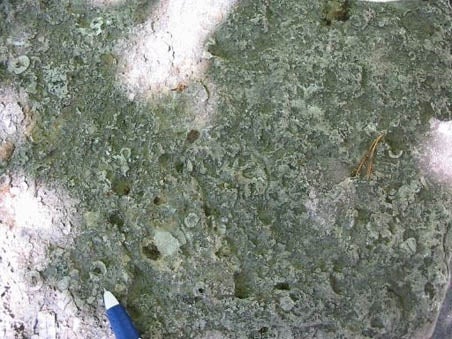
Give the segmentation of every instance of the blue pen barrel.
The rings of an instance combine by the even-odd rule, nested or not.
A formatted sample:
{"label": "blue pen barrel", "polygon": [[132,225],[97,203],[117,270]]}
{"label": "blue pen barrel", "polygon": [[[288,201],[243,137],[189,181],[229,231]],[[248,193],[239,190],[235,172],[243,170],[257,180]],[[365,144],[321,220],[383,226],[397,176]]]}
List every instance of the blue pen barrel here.
{"label": "blue pen barrel", "polygon": [[135,327],[130,317],[127,313],[124,307],[119,304],[106,310],[107,316],[110,322],[111,327],[117,339],[139,339],[140,335],[138,331]]}

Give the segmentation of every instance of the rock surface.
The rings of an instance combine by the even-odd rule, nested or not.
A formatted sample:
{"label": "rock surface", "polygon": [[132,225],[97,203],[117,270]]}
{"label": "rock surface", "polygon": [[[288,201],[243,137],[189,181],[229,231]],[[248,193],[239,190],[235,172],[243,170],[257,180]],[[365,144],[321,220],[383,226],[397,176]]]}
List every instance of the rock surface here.
{"label": "rock surface", "polygon": [[[452,186],[443,176],[452,173],[449,148],[444,153],[435,130],[450,138],[452,71],[452,11],[447,0],[395,2],[388,4],[338,0],[222,1],[219,13],[210,1],[39,1],[0,2],[0,141],[13,140],[16,149],[0,165],[0,218],[2,270],[0,289],[5,296],[0,307],[1,333],[11,337],[111,337],[101,299],[104,287],[113,292],[127,308],[145,338],[424,338],[432,334],[450,279],[452,207]],[[199,27],[179,26],[166,8],[182,10],[196,5],[205,6],[192,11],[209,17],[209,32],[182,40],[183,33],[201,32]],[[129,79],[124,69],[128,50],[149,66],[144,75]],[[159,72],[156,93],[148,81],[161,64],[172,73],[167,78]],[[155,41],[168,44],[166,56],[149,53]],[[179,46],[192,41],[187,69]],[[161,29],[167,21],[175,27],[166,41]],[[441,171],[427,159],[441,159]],[[439,328],[433,337],[441,338]]]}

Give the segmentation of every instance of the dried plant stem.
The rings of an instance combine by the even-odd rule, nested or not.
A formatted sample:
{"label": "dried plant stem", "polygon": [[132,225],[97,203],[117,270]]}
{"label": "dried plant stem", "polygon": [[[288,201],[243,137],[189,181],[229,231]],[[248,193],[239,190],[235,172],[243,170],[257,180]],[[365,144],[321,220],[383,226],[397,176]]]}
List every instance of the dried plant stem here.
{"label": "dried plant stem", "polygon": [[366,176],[369,180],[373,172],[375,153],[378,146],[384,137],[386,133],[385,132],[381,132],[373,141],[370,146],[366,153],[365,153],[356,169],[353,172],[352,176],[359,176],[361,173],[364,167],[366,167]]}

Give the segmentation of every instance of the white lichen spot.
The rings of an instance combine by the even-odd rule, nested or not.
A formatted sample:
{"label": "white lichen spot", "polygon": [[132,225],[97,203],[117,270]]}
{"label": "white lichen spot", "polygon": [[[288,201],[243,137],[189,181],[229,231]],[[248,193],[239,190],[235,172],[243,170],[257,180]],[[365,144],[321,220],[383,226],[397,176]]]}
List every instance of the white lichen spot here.
{"label": "white lichen spot", "polygon": [[24,120],[25,117],[19,102],[22,101],[21,95],[20,95],[11,89],[7,88],[0,88],[0,141],[3,141],[7,139],[17,141],[23,132],[23,128],[21,124]]}
{"label": "white lichen spot", "polygon": [[200,219],[198,215],[194,213],[189,213],[184,219],[184,223],[187,227],[192,228],[199,224]]}
{"label": "white lichen spot", "polygon": [[10,59],[8,65],[8,70],[13,73],[17,75],[21,74],[27,70],[30,65],[30,61],[29,57],[25,55],[22,55],[15,58]]}
{"label": "white lichen spot", "polygon": [[45,66],[43,68],[43,72],[47,86],[47,91],[61,99],[65,98],[69,94],[68,85],[67,74],[67,70],[63,67],[57,67]]}
{"label": "white lichen spot", "polygon": [[154,243],[160,253],[164,256],[170,256],[174,254],[179,250],[180,244],[178,240],[170,233],[166,231],[161,230],[157,230],[155,233],[154,238]]}
{"label": "white lichen spot", "polygon": [[100,213],[95,211],[88,211],[84,213],[83,218],[85,222],[85,225],[88,229],[92,229],[98,227],[98,226],[102,221]]}
{"label": "white lichen spot", "polygon": [[291,296],[282,296],[279,301],[279,304],[282,310],[286,312],[288,312],[292,310],[295,305],[295,302],[289,297]]}
{"label": "white lichen spot", "polygon": [[414,238],[409,238],[400,244],[400,248],[405,255],[410,256],[414,255],[415,254],[417,250],[417,246],[416,239]]}
{"label": "white lichen spot", "polygon": [[104,22],[102,17],[97,17],[93,19],[90,24],[90,27],[95,35],[97,36],[101,34],[103,30]]}

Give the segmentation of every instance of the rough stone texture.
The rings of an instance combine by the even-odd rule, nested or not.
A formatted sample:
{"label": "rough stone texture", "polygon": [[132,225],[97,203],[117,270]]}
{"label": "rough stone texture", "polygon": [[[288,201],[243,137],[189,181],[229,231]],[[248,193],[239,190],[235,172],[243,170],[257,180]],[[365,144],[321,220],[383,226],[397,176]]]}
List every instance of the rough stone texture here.
{"label": "rough stone texture", "polygon": [[[133,1],[91,8],[92,1],[40,1],[0,2],[0,86],[28,93],[27,103],[17,106],[34,119],[26,138],[0,170],[13,178],[20,172],[30,181],[58,188],[49,216],[62,205],[66,193],[78,204],[70,211],[60,208],[73,223],[65,242],[39,248],[42,260],[36,268],[29,254],[12,262],[20,267],[8,282],[1,280],[2,290],[32,295],[36,283],[57,304],[67,300],[70,310],[61,317],[57,307],[46,305],[45,297],[32,299],[34,311],[26,314],[3,300],[1,315],[3,333],[26,337],[108,337],[101,299],[103,288],[111,289],[125,305],[145,338],[424,338],[430,334],[450,280],[452,188],[430,176],[420,165],[431,119],[451,120],[452,58],[451,54],[452,22],[450,3],[445,0],[372,4],[363,2],[282,0],[242,1],[205,44],[212,61],[203,82],[188,83],[185,91],[175,91],[143,101],[126,95],[117,82],[117,43],[149,18],[155,1]],[[384,137],[375,149],[371,177],[351,175],[373,141],[384,131]],[[194,99],[201,90],[215,98],[215,114],[209,114],[200,129]],[[0,231],[14,238],[23,233],[18,218],[6,211],[0,221]],[[7,181],[0,190],[0,204],[10,197],[10,190],[20,184]],[[49,220],[51,229],[65,222],[62,216]],[[28,236],[23,244],[31,246],[37,242]],[[1,256],[13,249],[3,246]],[[38,311],[43,304],[48,311]]]}

